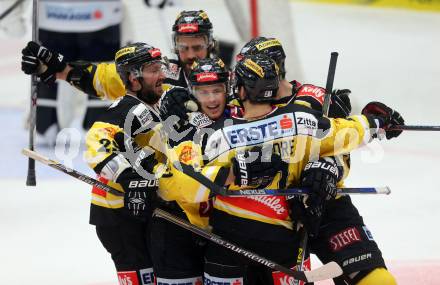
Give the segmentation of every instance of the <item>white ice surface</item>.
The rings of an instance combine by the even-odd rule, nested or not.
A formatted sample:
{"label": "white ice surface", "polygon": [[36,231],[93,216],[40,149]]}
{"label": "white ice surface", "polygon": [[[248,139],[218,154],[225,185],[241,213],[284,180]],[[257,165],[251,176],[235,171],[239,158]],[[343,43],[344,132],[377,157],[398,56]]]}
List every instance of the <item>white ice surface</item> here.
{"label": "white ice surface", "polygon": [[[40,164],[37,165],[38,186],[34,189],[25,187],[26,166],[27,160],[19,153],[21,148],[27,146],[27,133],[22,127],[29,94],[29,78],[19,73],[19,53],[26,39],[12,40],[2,39],[0,47],[0,83],[1,89],[0,120],[3,124],[0,142],[0,189],[2,196],[0,211],[0,284],[22,285],[27,284],[102,285],[117,284],[111,260],[96,238],[93,227],[88,225],[89,197],[90,187]],[[349,6],[339,6],[293,3],[291,7],[304,74],[308,82],[324,85],[331,51],[340,52],[335,80],[335,88],[349,88],[353,91],[352,98],[356,111],[368,101],[379,100],[396,108],[403,114],[408,124],[440,124],[439,108],[440,104],[440,14],[388,9],[384,10]],[[352,170],[346,186],[390,186],[393,193],[389,196],[354,197],[355,202],[389,263],[400,284],[440,284],[440,249],[438,221],[440,216],[440,189],[439,184],[440,132],[406,132],[397,139],[380,143],[379,147],[358,150],[352,154]],[[91,174],[79,155],[72,166],[86,173]],[[55,159],[54,152],[37,146],[38,150]],[[418,270],[415,277],[408,276],[409,269]]]}

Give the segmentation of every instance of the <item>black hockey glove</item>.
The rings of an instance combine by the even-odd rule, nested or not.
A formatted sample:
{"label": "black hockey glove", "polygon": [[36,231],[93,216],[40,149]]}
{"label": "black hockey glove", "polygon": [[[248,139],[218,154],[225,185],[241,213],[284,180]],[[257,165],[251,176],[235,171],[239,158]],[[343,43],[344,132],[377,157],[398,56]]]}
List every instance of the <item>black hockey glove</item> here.
{"label": "black hockey glove", "polygon": [[30,41],[22,51],[22,58],[21,67],[25,74],[36,74],[44,83],[49,84],[55,82],[56,78],[56,73],[63,71],[66,66],[63,55],[51,51],[35,42]]}
{"label": "black hockey glove", "polygon": [[164,94],[161,100],[160,105],[160,116],[162,121],[166,121],[170,116],[177,116],[179,120],[177,124],[181,125],[185,124],[188,120],[188,112],[194,112],[198,110],[198,106],[195,102],[194,99],[186,88],[178,87],[173,87]]}
{"label": "black hockey glove", "polygon": [[152,210],[152,202],[155,195],[158,187],[158,183],[157,179],[146,179],[141,176],[132,168],[128,168],[122,172],[116,180],[116,182],[120,184],[125,192],[124,197],[124,206],[131,216],[144,220],[148,218],[151,214]]}
{"label": "black hockey glove", "polygon": [[329,107],[329,110],[328,117],[333,118],[345,118],[350,115],[352,109],[350,100],[349,96],[352,92],[348,89],[335,89],[331,94],[331,103]]}
{"label": "black hockey glove", "polygon": [[370,124],[374,127],[380,128],[384,130],[386,134],[386,138],[389,139],[399,136],[402,132],[401,130],[390,130],[388,129],[394,125],[404,125],[404,120],[402,116],[398,112],[394,110],[382,103],[378,102],[369,102],[362,110],[362,114],[369,117]]}
{"label": "black hockey glove", "polygon": [[322,158],[317,161],[307,163],[301,175],[301,186],[306,187],[310,189],[310,194],[306,196],[296,196],[290,200],[292,219],[301,221],[307,230],[310,236],[316,236],[318,233],[320,224],[325,207],[327,201],[335,199],[337,192],[336,184],[342,175],[342,171],[331,158]]}
{"label": "black hockey glove", "polygon": [[282,160],[280,156],[272,152],[272,147],[263,147],[257,146],[243,152],[237,152],[234,158],[232,158],[232,165],[235,178],[234,183],[239,186],[244,187],[263,188],[268,186],[279,171],[285,171],[287,168],[287,163]]}

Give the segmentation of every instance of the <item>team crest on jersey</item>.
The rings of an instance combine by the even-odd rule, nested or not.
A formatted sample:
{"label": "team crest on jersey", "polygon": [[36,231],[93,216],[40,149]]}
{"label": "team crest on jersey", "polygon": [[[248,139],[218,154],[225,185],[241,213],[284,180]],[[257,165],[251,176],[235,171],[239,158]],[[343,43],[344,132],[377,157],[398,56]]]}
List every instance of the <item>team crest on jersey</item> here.
{"label": "team crest on jersey", "polygon": [[179,161],[186,163],[190,161],[193,158],[194,154],[193,150],[191,146],[184,146],[179,156]]}

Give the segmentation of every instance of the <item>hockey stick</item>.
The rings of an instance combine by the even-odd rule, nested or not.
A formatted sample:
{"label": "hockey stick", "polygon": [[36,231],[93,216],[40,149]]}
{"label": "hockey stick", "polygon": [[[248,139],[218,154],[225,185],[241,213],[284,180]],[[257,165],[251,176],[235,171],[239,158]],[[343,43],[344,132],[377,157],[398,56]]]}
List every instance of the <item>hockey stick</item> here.
{"label": "hockey stick", "polygon": [[[233,196],[250,196],[273,195],[278,196],[301,195],[305,195],[309,194],[309,189],[305,188],[272,189],[248,189],[232,190],[228,190],[224,187],[218,185],[213,182],[201,173],[196,171],[192,166],[186,164],[180,163],[175,163],[174,167],[185,174],[189,176],[203,185],[207,188],[211,190],[212,195]],[[385,187],[351,188],[338,188],[338,195],[367,194],[390,194],[391,192],[389,187],[385,186]]]}
{"label": "hockey stick", "polygon": [[23,149],[22,154],[40,162],[46,165],[64,173],[80,180],[88,184],[99,188],[107,192],[117,196],[124,196],[124,193],[121,192],[112,187],[101,182],[89,176],[75,170],[71,169],[60,163],[56,161],[50,159],[32,150],[28,149]]}
{"label": "hockey stick", "polygon": [[[34,151],[34,136],[36,125],[36,106],[37,102],[38,82],[37,78],[34,73],[31,77],[31,90],[29,124],[29,150]],[[38,0],[33,0],[32,30],[32,39],[34,42],[38,42]],[[28,164],[28,169],[26,183],[27,186],[36,186],[35,160],[29,157]]]}
{"label": "hockey stick", "polygon": [[[338,55],[338,52],[332,52],[331,55],[328,72],[326,86],[326,93],[324,98],[323,109],[323,114],[328,116],[331,98],[331,93],[332,93],[335,74]],[[308,231],[300,221],[299,226],[301,227],[300,232],[300,242],[298,250],[297,261],[296,266],[297,270],[303,270],[305,256],[307,251],[308,243]],[[300,283],[296,281],[295,283],[298,285]]]}
{"label": "hockey stick", "polygon": [[10,13],[14,10],[23,2],[25,1],[23,0],[18,0],[15,2],[1,14],[0,15],[0,21],[7,17]]}
{"label": "hockey stick", "polygon": [[295,271],[285,267],[245,249],[231,242],[225,240],[219,236],[194,225],[161,209],[154,209],[153,215],[163,218],[181,227],[207,239],[212,242],[231,250],[248,258],[254,261],[264,265],[274,270],[280,271],[289,275],[296,279],[308,282],[315,282],[334,278],[342,274],[342,268],[335,262],[330,262],[314,270],[308,271]]}
{"label": "hockey stick", "polygon": [[417,125],[394,125],[396,126],[392,126],[389,130],[394,130],[411,131],[440,131],[440,126],[435,126]]}
{"label": "hockey stick", "polygon": [[[281,271],[295,278],[309,282],[313,282],[322,280],[331,279],[341,275],[342,271],[341,267],[335,262],[328,263],[323,266],[308,272],[299,272],[286,268],[271,261],[239,247],[232,243],[225,241],[220,237],[201,229],[162,210],[156,209],[153,215],[157,215],[193,232],[208,239],[213,242],[226,247],[255,261],[265,265],[273,269]],[[118,196],[122,196],[125,195],[114,188],[75,170],[69,168],[53,160],[51,160],[29,149],[22,149],[23,154],[64,173],[82,181],[90,185],[98,187],[105,191]]]}
{"label": "hockey stick", "polygon": [[323,114],[328,115],[330,105],[330,101],[331,97],[330,95],[332,91],[335,73],[338,54],[337,52],[332,52],[331,55],[329,67],[327,80],[326,87],[326,94],[324,98],[323,109]]}

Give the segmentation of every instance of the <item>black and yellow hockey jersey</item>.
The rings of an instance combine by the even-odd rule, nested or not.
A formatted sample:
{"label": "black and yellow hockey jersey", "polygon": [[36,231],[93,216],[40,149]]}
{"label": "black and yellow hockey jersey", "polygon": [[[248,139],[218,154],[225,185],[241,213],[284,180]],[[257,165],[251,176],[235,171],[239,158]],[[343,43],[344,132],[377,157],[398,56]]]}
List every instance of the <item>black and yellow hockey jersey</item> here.
{"label": "black and yellow hockey jersey", "polygon": [[[93,124],[87,134],[86,141],[86,149],[85,158],[88,163],[98,175],[100,180],[123,192],[119,184],[114,182],[120,173],[126,169],[132,167],[131,164],[120,151],[127,147],[120,145],[124,143],[124,133],[129,137],[133,139],[136,144],[141,147],[147,146],[158,150],[155,155],[160,162],[164,160],[160,150],[163,146],[160,135],[155,130],[160,120],[158,113],[155,107],[146,104],[134,96],[130,95],[126,95],[113,103],[100,119]],[[92,191],[92,202],[90,220],[91,224],[114,224],[119,222],[118,210],[124,207],[123,198],[101,190],[95,187]]]}
{"label": "black and yellow hockey jersey", "polygon": [[[322,156],[333,156],[347,153],[365,143],[369,142],[376,131],[374,123],[364,116],[352,116],[347,119],[329,119],[306,107],[288,103],[286,106],[275,108],[271,113],[260,119],[252,121],[238,118],[230,118],[231,122],[217,121],[214,125],[215,132],[211,133],[202,147],[205,161],[205,167],[218,166],[227,168],[231,167],[231,160],[237,152],[258,145],[269,145],[289,164],[287,173],[278,173],[268,188],[275,189],[283,188],[289,185],[298,186],[301,173],[307,162]],[[218,229],[230,230],[231,225],[242,225],[247,220],[248,224],[258,222],[263,225],[275,225],[287,229],[292,229],[292,225],[289,215],[289,210],[285,197],[277,196],[233,197],[216,196],[214,203],[215,212],[223,213],[221,219],[212,218],[210,223]],[[265,235],[260,227],[254,234]],[[234,185],[230,185],[231,191],[239,188]]]}

